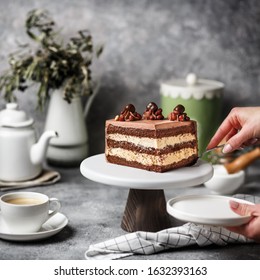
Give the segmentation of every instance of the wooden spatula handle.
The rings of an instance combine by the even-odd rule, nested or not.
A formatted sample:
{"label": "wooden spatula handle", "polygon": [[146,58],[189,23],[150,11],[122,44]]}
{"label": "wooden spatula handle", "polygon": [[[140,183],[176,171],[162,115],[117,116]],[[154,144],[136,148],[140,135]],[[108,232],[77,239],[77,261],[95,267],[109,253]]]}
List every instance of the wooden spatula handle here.
{"label": "wooden spatula handle", "polygon": [[248,166],[254,161],[258,158],[260,157],[260,147],[257,147],[251,151],[240,156],[233,161],[224,165],[228,173],[231,174],[238,172],[243,169],[244,169]]}

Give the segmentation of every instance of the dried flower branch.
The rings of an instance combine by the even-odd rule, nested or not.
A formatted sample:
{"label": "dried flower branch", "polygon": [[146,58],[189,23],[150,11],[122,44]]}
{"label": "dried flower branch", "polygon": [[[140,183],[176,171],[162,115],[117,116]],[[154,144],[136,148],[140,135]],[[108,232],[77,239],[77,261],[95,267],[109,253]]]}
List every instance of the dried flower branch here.
{"label": "dried flower branch", "polygon": [[51,90],[63,88],[64,92],[64,99],[70,102],[74,95],[78,94],[83,95],[92,95],[93,87],[91,72],[91,67],[93,56],[99,57],[103,50],[103,46],[97,47],[94,52],[92,36],[88,30],[83,30],[79,31],[76,37],[72,37],[65,46],[58,39],[59,32],[54,30],[55,24],[47,11],[41,10],[33,10],[28,13],[25,24],[26,28],[26,32],[30,38],[38,44],[38,48],[32,53],[29,45],[20,45],[19,51],[9,55],[9,61],[10,69],[3,73],[0,77],[0,91],[3,91],[3,95],[6,101],[10,102],[16,99],[14,93],[16,90],[21,91],[25,91],[30,85],[35,83],[39,84],[38,93],[38,107],[42,110],[50,94]]}

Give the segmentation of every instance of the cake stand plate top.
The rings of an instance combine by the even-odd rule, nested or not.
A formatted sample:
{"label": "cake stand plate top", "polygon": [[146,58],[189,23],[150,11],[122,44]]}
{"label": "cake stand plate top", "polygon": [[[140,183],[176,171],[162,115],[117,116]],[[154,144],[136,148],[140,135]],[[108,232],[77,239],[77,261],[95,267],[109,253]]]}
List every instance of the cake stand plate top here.
{"label": "cake stand plate top", "polygon": [[118,165],[109,163],[106,161],[105,154],[97,154],[99,155],[92,156],[82,161],[80,167],[80,171],[83,176],[93,181],[108,185],[111,185],[125,188],[142,189],[161,189],[186,187],[190,187],[202,184],[211,178],[213,174],[213,169],[211,164],[200,159],[199,159],[195,165],[161,173],[153,172],[135,168]]}

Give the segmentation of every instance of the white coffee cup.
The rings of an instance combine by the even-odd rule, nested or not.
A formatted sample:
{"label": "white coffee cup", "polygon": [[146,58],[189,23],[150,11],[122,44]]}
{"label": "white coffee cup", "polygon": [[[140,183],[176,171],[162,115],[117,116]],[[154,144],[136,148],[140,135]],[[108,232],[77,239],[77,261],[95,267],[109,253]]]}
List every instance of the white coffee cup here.
{"label": "white coffee cup", "polygon": [[59,211],[61,207],[61,204],[59,200],[55,198],[50,198],[46,195],[40,193],[32,192],[14,192],[12,193],[8,193],[0,197],[0,208],[3,222],[5,223],[10,232],[15,234],[34,233],[40,230],[41,227],[45,222]]}

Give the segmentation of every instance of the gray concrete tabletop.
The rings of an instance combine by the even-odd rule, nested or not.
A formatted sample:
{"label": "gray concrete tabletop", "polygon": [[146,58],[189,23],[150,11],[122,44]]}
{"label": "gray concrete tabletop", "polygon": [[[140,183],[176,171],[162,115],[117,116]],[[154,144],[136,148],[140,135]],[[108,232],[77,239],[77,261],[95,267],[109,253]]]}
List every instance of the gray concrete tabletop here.
{"label": "gray concrete tabletop", "polygon": [[[62,208],[61,212],[67,217],[69,221],[67,226],[63,230],[57,234],[44,240],[20,242],[10,241],[0,239],[0,260],[81,260],[85,259],[84,255],[89,246],[126,233],[120,226],[128,194],[128,190],[102,184],[91,181],[81,175],[79,168],[59,168],[49,167],[60,172],[61,176],[61,180],[53,185],[27,188],[26,190],[31,191],[41,192],[51,197],[56,197],[60,199],[62,203]],[[260,259],[260,244],[250,243],[244,244],[228,245],[224,247],[212,246],[204,247],[192,246],[163,252],[153,255],[134,255],[125,259],[143,260],[152,259],[163,260],[168,260],[172,259],[179,260],[241,260]],[[243,193],[260,196],[260,165],[254,164],[247,169],[246,174],[246,182],[241,188],[238,193]],[[165,191],[166,200],[181,194],[208,194],[209,190],[203,185],[182,189],[169,190]],[[0,195],[6,192],[1,191]]]}

